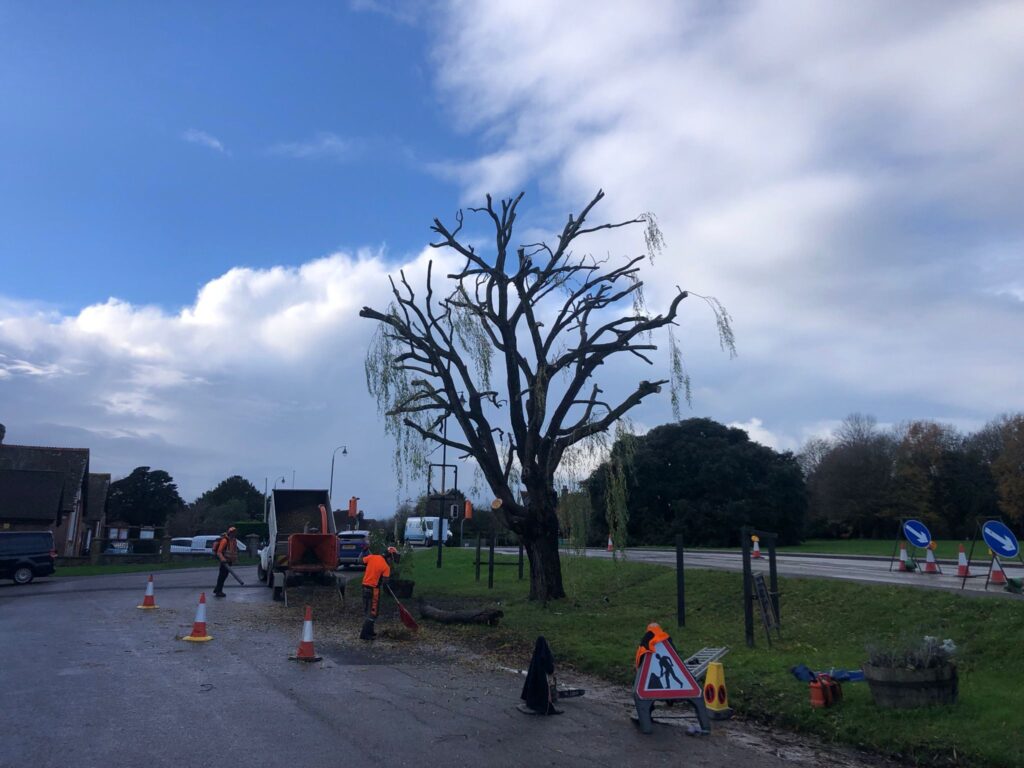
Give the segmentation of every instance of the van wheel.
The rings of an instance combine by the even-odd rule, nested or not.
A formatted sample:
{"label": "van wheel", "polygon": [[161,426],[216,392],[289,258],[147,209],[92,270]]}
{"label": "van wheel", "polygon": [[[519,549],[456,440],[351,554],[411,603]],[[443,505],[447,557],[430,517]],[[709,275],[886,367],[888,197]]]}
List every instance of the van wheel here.
{"label": "van wheel", "polygon": [[23,566],[16,569],[13,574],[13,579],[16,584],[23,585],[30,583],[34,579],[34,574],[31,568],[26,566]]}
{"label": "van wheel", "polygon": [[257,566],[257,574],[259,582],[266,581],[268,576],[267,572],[263,569],[261,561],[258,561]]}

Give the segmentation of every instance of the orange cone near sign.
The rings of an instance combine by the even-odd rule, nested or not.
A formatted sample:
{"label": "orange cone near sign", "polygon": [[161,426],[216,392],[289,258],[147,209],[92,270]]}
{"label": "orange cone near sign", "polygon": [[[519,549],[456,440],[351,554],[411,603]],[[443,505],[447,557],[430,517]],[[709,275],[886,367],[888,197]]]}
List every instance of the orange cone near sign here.
{"label": "orange cone near sign", "polygon": [[963,543],[959,547],[957,576],[963,578],[970,577],[969,567]]}
{"label": "orange cone near sign", "polygon": [[1007,585],[1007,580],[1005,574],[1002,568],[998,557],[993,556],[990,577],[990,583],[997,585]]}
{"label": "orange cone near sign", "polygon": [[205,642],[214,639],[207,634],[206,623],[206,603],[205,592],[201,592],[191,635],[180,638],[183,640],[191,642]]}
{"label": "orange cone near sign", "polygon": [[303,626],[302,637],[296,655],[288,657],[292,660],[296,660],[306,662],[316,662],[323,659],[315,654],[313,642],[312,613],[310,605],[306,605]]}
{"label": "orange cone near sign", "polygon": [[898,571],[903,572],[908,571],[906,546],[906,542],[902,541],[900,543],[900,553],[899,558]]}
{"label": "orange cone near sign", "polygon": [[614,547],[611,535],[609,535],[608,540],[607,547],[607,551],[609,552],[613,552]]}
{"label": "orange cone near sign", "polygon": [[934,556],[934,550],[929,546],[926,550],[926,562],[923,571],[925,573],[929,573],[936,574],[940,573],[940,570]]}
{"label": "orange cone near sign", "polygon": [[140,609],[154,609],[158,608],[155,602],[153,576],[149,575],[145,592],[143,603],[136,607]]}
{"label": "orange cone near sign", "polygon": [[753,543],[753,548],[751,554],[751,558],[761,558],[761,552],[759,544],[759,537],[755,535],[751,535],[751,539]]}
{"label": "orange cone near sign", "polygon": [[704,685],[703,693],[705,704],[711,719],[724,720],[732,717],[734,711],[729,706],[724,674],[724,665],[720,662],[711,662],[708,667]]}

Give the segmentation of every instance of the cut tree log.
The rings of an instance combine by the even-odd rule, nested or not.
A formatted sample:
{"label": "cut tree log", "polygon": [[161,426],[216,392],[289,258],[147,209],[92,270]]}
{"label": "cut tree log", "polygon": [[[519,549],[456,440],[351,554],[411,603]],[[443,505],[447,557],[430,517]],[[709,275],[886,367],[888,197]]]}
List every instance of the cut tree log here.
{"label": "cut tree log", "polygon": [[497,626],[499,619],[503,617],[503,611],[494,608],[468,609],[452,611],[444,610],[425,604],[420,604],[420,611],[421,617],[445,624],[467,623],[476,624],[487,624],[491,626]]}

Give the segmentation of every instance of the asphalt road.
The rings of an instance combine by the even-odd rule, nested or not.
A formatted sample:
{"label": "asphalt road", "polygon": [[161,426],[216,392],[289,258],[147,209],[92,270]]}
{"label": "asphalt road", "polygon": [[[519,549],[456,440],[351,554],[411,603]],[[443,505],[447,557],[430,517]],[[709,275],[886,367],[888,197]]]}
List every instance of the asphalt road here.
{"label": "asphalt road", "polygon": [[[838,557],[779,554],[777,558],[777,569],[780,576],[828,578],[865,583],[892,584],[924,588],[960,591],[963,580],[955,576],[956,564],[941,563],[943,574],[925,574],[918,571],[901,573],[890,569],[889,559],[858,557]],[[684,550],[684,568],[742,571],[742,557],[740,553],[705,550]],[[677,557],[673,550],[627,549],[626,556],[629,560],[675,566]],[[988,563],[976,562],[970,566],[973,577],[967,579],[964,590],[973,594],[984,593]],[[754,572],[768,572],[767,552],[760,559],[751,560]],[[1024,578],[1024,568],[1005,564],[1004,568],[1008,577]],[[609,558],[613,556],[605,549],[586,549],[587,557]],[[999,587],[989,585],[987,594],[1021,598],[1004,591]],[[515,553],[515,549],[500,549],[505,554]]]}
{"label": "asphalt road", "polygon": [[[641,735],[630,720],[631,702],[628,690],[563,677],[563,682],[588,688],[586,697],[564,701],[564,715],[532,718],[515,710],[523,678],[451,646],[431,644],[429,627],[402,649],[365,648],[352,638],[316,636],[316,649],[325,660],[309,666],[286,660],[298,644],[300,629],[269,620],[284,607],[273,603],[251,567],[237,569],[251,586],[228,585],[228,598],[209,602],[207,622],[214,641],[195,645],[176,639],[190,630],[200,589],[210,593],[215,570],[158,571],[155,582],[158,611],[138,611],[146,579],[142,574],[38,580],[25,588],[0,584],[0,636],[3,640],[0,767],[149,768],[218,765],[252,768],[360,766],[659,766],[666,765],[776,767],[826,764],[841,766],[883,765],[882,761],[808,745],[806,738],[776,735],[732,721],[705,737],[689,737],[683,728],[660,724],[650,736]],[[525,668],[527,658],[508,658],[507,667]]]}

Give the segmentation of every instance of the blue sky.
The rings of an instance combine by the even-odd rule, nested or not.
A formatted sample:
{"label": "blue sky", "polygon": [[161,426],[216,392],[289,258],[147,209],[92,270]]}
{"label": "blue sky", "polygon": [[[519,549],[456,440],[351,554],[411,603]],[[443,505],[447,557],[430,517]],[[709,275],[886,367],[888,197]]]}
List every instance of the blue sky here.
{"label": "blue sky", "polygon": [[61,4],[8,4],[1,13],[0,44],[4,61],[0,92],[5,108],[0,162],[7,170],[1,182],[5,294],[47,301],[71,311],[113,295],[171,307],[191,302],[200,285],[235,265],[266,266],[346,247],[384,243],[399,253],[419,248],[438,201],[452,206],[458,190],[426,169],[428,163],[459,158],[473,151],[473,138],[455,135],[432,88],[427,39],[422,29],[333,3],[310,4],[300,13],[282,4]]}
{"label": "blue sky", "polygon": [[[720,298],[733,316],[740,356],[732,361],[719,350],[712,317],[699,302],[687,302],[678,331],[694,385],[693,414],[740,426],[762,443],[792,451],[856,411],[874,415],[884,424],[931,418],[971,431],[1003,412],[1024,410],[1024,48],[1024,4],[1015,1],[824,4],[813,0],[747,0],[725,4],[647,0],[641,3],[354,0],[351,4],[3,4],[0,16],[0,414],[9,442],[90,447],[93,469],[123,476],[141,464],[169,470],[189,500],[235,472],[261,486],[282,475],[304,487],[327,487],[332,448],[349,444],[334,484],[342,498],[354,492],[378,518],[423,488],[400,486],[390,468],[391,448],[366,387],[362,364],[373,324],[357,317],[361,305],[385,306],[389,276],[401,269],[420,281],[428,258],[449,258],[427,247],[433,216],[452,223],[457,208],[526,189],[518,233],[524,243],[544,239],[603,187],[602,219],[619,220],[654,211],[668,248],[645,275],[651,310],[662,311],[678,286]],[[653,371],[632,363],[604,367],[599,384],[610,395],[668,371],[663,345]],[[583,246],[615,260],[644,248],[638,231],[614,230]],[[667,396],[633,412],[638,430],[671,420]],[[471,220],[467,232],[486,248],[485,228]]]}

